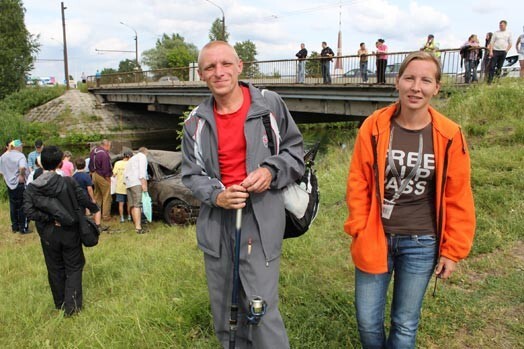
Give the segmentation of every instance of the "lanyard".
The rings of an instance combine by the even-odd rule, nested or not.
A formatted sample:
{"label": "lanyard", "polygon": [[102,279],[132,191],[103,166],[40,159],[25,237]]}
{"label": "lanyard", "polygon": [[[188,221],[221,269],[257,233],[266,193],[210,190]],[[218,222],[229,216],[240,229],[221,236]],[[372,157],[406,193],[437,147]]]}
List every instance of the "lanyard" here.
{"label": "lanyard", "polygon": [[391,156],[392,149],[394,130],[395,126],[391,126],[390,139],[388,153],[388,164],[390,167],[392,173],[397,181],[400,185],[399,189],[395,191],[394,195],[391,201],[395,202],[394,201],[398,199],[409,183],[414,177],[419,169],[422,161],[423,141],[423,137],[422,133],[419,133],[419,140],[418,155],[416,163],[412,170],[404,180],[402,180],[398,172],[394,163],[392,155]]}

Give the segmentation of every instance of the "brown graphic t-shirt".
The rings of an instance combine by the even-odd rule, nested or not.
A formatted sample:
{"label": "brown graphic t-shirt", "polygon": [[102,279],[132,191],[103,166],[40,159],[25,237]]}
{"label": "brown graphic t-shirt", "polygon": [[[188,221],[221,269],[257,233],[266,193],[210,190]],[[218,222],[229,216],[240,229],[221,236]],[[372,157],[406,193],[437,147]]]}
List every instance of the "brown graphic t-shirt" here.
{"label": "brown graphic t-shirt", "polygon": [[[386,157],[386,168],[384,188],[386,200],[393,200],[395,193],[399,193],[398,199],[394,200],[393,208],[389,219],[382,217],[383,225],[386,233],[390,234],[419,235],[434,235],[436,231],[435,192],[435,158],[433,149],[432,130],[431,123],[421,130],[409,130],[401,128],[393,119],[392,123],[393,135],[391,146]],[[400,192],[402,184],[416,166],[419,155],[419,146],[421,140],[423,144],[421,155],[421,160],[418,168],[402,192]],[[399,177],[391,170],[389,156],[390,156]]]}

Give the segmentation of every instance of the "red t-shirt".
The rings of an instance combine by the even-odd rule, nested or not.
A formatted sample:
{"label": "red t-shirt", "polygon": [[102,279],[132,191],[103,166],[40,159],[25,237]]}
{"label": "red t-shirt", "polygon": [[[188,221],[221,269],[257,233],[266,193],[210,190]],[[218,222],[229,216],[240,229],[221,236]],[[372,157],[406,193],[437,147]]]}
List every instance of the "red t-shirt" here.
{"label": "red t-shirt", "polygon": [[216,105],[214,108],[214,114],[217,127],[218,139],[218,156],[222,183],[226,186],[226,188],[234,184],[239,184],[247,177],[246,164],[246,142],[244,132],[244,125],[251,103],[251,99],[248,87],[241,86],[243,94],[243,104],[237,111],[229,114],[219,114],[216,109]]}

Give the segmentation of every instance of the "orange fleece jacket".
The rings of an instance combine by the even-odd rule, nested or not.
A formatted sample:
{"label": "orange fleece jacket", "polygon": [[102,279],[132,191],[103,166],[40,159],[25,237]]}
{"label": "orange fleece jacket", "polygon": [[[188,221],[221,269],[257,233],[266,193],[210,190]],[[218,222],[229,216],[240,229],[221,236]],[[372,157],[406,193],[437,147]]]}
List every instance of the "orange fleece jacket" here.
{"label": "orange fleece jacket", "polygon": [[[349,211],[349,215],[344,225],[345,232],[352,236],[351,253],[355,266],[366,273],[378,274],[387,272],[387,243],[382,223],[381,212],[384,193],[385,160],[389,142],[390,121],[397,107],[397,103],[375,112],[365,120],[359,131],[355,144],[347,181],[346,199]],[[458,125],[430,107],[429,112],[432,118],[435,163],[437,232],[439,240],[439,255],[444,256],[454,261],[459,261],[468,255],[472,245],[475,229],[475,212],[470,180],[470,159],[465,140]]]}

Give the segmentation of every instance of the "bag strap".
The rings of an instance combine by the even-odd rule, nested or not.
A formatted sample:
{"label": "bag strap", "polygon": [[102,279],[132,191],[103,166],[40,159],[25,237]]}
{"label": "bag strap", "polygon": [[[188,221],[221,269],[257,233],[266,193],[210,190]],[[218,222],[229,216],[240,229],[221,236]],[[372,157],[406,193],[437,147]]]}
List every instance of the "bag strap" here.
{"label": "bag strap", "polygon": [[76,212],[79,208],[79,207],[78,203],[76,199],[76,196],[74,192],[71,184],[67,178],[63,178],[66,182],[67,191],[70,199],[72,203],[73,208]]}
{"label": "bag strap", "polygon": [[[269,114],[264,114],[262,117],[263,124],[265,129],[268,140],[268,146],[270,150],[272,155],[275,155],[276,149],[276,148],[273,136],[273,132],[272,132],[270,116]],[[262,89],[264,90],[261,90],[261,93],[265,100],[265,93],[266,89]]]}

